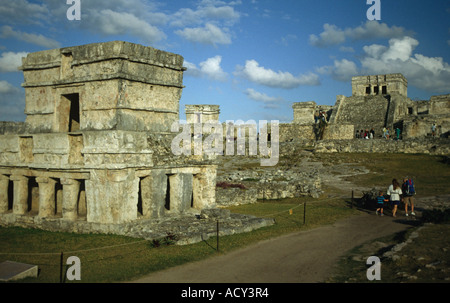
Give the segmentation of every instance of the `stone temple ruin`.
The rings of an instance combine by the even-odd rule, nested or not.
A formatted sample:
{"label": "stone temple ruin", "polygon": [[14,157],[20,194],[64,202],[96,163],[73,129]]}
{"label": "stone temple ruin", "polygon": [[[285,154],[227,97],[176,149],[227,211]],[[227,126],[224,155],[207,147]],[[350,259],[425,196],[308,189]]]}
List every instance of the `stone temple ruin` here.
{"label": "stone temple ruin", "polygon": [[293,103],[294,118],[293,123],[280,125],[280,141],[290,141],[300,139],[317,139],[316,135],[314,115],[317,111],[326,112],[327,126],[321,139],[325,140],[344,139],[354,139],[356,130],[369,130],[373,128],[378,139],[382,136],[382,128],[390,128],[392,136],[394,129],[399,128],[403,139],[421,138],[431,136],[431,127],[434,122],[438,131],[435,137],[448,138],[450,130],[450,94],[445,95],[433,96],[427,101],[412,101],[407,95],[407,79],[401,74],[389,74],[385,75],[359,76],[352,78],[352,96],[348,97],[341,95],[337,95],[335,106],[319,106],[313,101]]}
{"label": "stone temple ruin", "polygon": [[[179,55],[127,42],[113,41],[44,51],[29,54],[23,60],[21,69],[24,75],[26,121],[22,123],[0,122],[0,225],[32,227],[58,231],[115,233],[147,238],[159,238],[169,232],[187,235],[196,235],[196,239],[183,242],[199,241],[216,232],[216,218],[228,222],[228,233],[241,232],[272,224],[273,220],[233,214],[216,207],[223,205],[252,203],[259,199],[274,199],[304,195],[316,197],[321,194],[318,172],[305,172],[301,166],[282,172],[278,167],[218,174],[219,157],[204,155],[189,155],[175,156],[171,150],[171,143],[176,135],[171,128],[179,120],[179,102],[183,87],[183,58]],[[296,154],[296,149],[311,145],[315,152],[362,151],[373,152],[380,143],[373,144],[367,140],[354,140],[356,129],[374,128],[379,138],[382,127],[401,127],[403,139],[422,138],[428,136],[432,122],[437,124],[439,139],[448,138],[450,123],[450,95],[434,96],[428,101],[412,101],[407,96],[407,80],[400,74],[354,77],[352,81],[352,97],[338,96],[335,106],[319,106],[313,101],[293,103],[294,122],[279,124],[279,140],[281,153]],[[219,121],[219,105],[187,105],[185,109],[187,124]],[[255,187],[245,191],[223,191],[216,188],[217,181],[232,181],[236,179],[261,180]],[[444,142],[416,143],[414,152],[450,153],[448,139]],[[327,125],[319,139],[314,116],[316,111],[327,112]],[[405,146],[397,146],[394,152],[405,151]],[[384,152],[390,149],[381,143]],[[206,229],[198,228],[202,221]]]}
{"label": "stone temple ruin", "polygon": [[172,123],[179,120],[179,101],[183,87],[183,58],[178,55],[131,43],[116,41],[29,53],[22,63],[26,101],[25,112],[27,116],[25,123],[3,124],[3,133],[0,137],[0,224],[79,232],[107,232],[125,234],[125,230],[136,227],[132,223],[144,223],[148,225],[169,218],[188,214],[192,217],[215,207],[216,165],[209,160],[201,157],[176,157],[171,154],[170,145],[174,135],[171,131]]}

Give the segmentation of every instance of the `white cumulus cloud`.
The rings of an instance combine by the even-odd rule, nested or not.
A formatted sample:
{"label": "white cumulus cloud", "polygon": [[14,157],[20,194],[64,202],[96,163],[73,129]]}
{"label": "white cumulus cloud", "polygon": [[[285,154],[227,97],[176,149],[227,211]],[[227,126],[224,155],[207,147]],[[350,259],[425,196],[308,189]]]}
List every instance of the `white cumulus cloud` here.
{"label": "white cumulus cloud", "polygon": [[175,31],[176,34],[191,42],[196,42],[204,44],[208,44],[216,46],[218,44],[231,44],[231,36],[226,29],[223,30],[215,25],[210,23],[206,23],[204,27],[188,28],[182,29],[184,30],[179,30]]}
{"label": "white cumulus cloud", "polygon": [[276,72],[270,69],[267,69],[259,65],[258,61],[252,60],[247,60],[244,67],[238,65],[234,74],[244,78],[250,81],[264,86],[288,89],[295,88],[304,85],[319,85],[319,78],[317,74],[311,73],[295,76],[288,72],[284,72],[280,71]]}
{"label": "white cumulus cloud", "polygon": [[247,88],[244,92],[249,98],[253,100],[258,102],[262,102],[264,104],[264,108],[269,109],[275,109],[280,107],[280,103],[284,101],[285,100],[280,97],[272,97],[267,95],[267,94],[259,92],[251,88]]}
{"label": "white cumulus cloud", "polygon": [[61,47],[58,41],[46,37],[41,34],[37,34],[27,33],[19,31],[14,30],[11,26],[2,26],[0,30],[0,38],[12,38],[29,43],[45,47],[51,49]]}
{"label": "white cumulus cloud", "polygon": [[20,90],[19,89],[15,87],[8,82],[3,80],[0,80],[0,93],[3,94],[7,94],[16,93]]}
{"label": "white cumulus cloud", "polygon": [[1,54],[0,59],[0,72],[19,72],[18,68],[22,65],[22,57],[26,57],[28,53],[26,52],[21,52],[17,53],[11,52],[5,52]]}
{"label": "white cumulus cloud", "polygon": [[227,73],[223,71],[221,66],[222,56],[214,56],[216,57],[209,58],[204,61],[199,63],[199,67],[192,63],[187,61],[184,62],[184,65],[187,69],[185,74],[196,77],[204,77],[212,80],[223,81],[227,80]]}
{"label": "white cumulus cloud", "polygon": [[368,21],[360,26],[353,28],[349,27],[349,28],[342,29],[334,25],[326,23],[323,27],[324,31],[318,35],[311,34],[309,38],[310,44],[317,47],[326,47],[336,45],[343,43],[349,39],[353,41],[362,40],[368,40],[380,38],[393,38],[405,36],[406,32],[404,28],[395,26],[390,27],[386,24],[375,21]]}
{"label": "white cumulus cloud", "polygon": [[166,38],[166,35],[160,30],[146,21],[128,12],[119,12],[108,9],[98,11],[90,11],[90,18],[85,18],[89,24],[89,28],[96,32],[107,35],[118,35],[129,34],[138,37],[147,43],[154,43]]}
{"label": "white cumulus cloud", "polygon": [[422,54],[415,54],[414,51],[419,44],[417,40],[407,36],[399,39],[395,38],[389,40],[389,46],[372,45],[364,47],[365,55],[361,60],[362,70],[362,74],[376,74],[401,73],[408,79],[408,83],[420,89],[436,93],[449,93],[450,73],[450,65],[444,61],[442,57],[428,57]]}

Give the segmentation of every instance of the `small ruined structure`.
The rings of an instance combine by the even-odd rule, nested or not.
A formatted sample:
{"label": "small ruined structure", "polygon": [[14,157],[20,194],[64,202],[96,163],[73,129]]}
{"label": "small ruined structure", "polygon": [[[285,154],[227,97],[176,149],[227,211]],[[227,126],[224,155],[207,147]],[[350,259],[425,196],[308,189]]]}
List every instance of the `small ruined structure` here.
{"label": "small ruined structure", "polygon": [[313,101],[293,103],[294,118],[292,123],[280,124],[280,142],[296,140],[312,140],[317,139],[317,124],[314,118],[314,113],[321,112],[325,114],[327,125],[321,139],[329,140],[334,139],[354,139],[356,131],[374,129],[376,137],[382,137],[382,128],[389,128],[392,136],[394,129],[400,129],[403,139],[417,138],[432,136],[431,126],[436,125],[436,137],[448,137],[450,129],[450,94],[431,97],[429,101],[413,101],[407,95],[407,79],[401,73],[382,75],[358,76],[352,78],[352,96],[348,97],[341,95],[337,96],[335,105],[331,107],[319,106]]}
{"label": "small ruined structure", "polygon": [[170,143],[175,134],[171,133],[171,124],[179,119],[179,101],[183,87],[183,60],[181,56],[152,48],[121,41],[114,41],[29,53],[22,64],[26,97],[26,122],[18,127],[18,132],[5,131],[0,137],[0,225],[20,225],[60,230],[83,231],[111,231],[114,225],[186,214],[199,214],[203,209],[214,208],[215,202],[216,165],[211,161],[196,157],[174,157],[170,150]]}
{"label": "small ruined structure", "polygon": [[187,123],[202,123],[212,121],[219,121],[219,116],[220,112],[219,105],[186,105],[185,108],[186,117]]}

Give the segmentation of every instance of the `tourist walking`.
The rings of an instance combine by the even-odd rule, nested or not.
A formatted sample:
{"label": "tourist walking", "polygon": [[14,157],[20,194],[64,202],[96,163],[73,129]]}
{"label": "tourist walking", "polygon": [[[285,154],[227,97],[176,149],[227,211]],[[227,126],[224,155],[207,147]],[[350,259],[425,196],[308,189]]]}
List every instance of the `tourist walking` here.
{"label": "tourist walking", "polygon": [[384,216],[383,212],[384,206],[384,202],[387,202],[388,200],[384,198],[383,191],[379,191],[379,195],[377,197],[377,205],[376,214],[378,215],[379,211],[382,217],[383,216]]}
{"label": "tourist walking", "polygon": [[398,127],[395,129],[396,133],[396,140],[400,140],[400,135],[401,131]]}
{"label": "tourist walking", "polygon": [[401,187],[396,179],[393,179],[392,182],[387,191],[387,195],[391,196],[390,197],[390,202],[393,207],[393,212],[392,210],[393,216],[394,217],[396,217],[396,214],[399,203],[400,205],[401,194],[402,196],[402,191]]}
{"label": "tourist walking", "polygon": [[389,132],[387,128],[385,126],[383,129],[383,138],[385,139],[389,139]]}
{"label": "tourist walking", "polygon": [[402,200],[405,205],[405,216],[408,216],[408,207],[410,204],[411,210],[411,215],[415,217],[414,208],[414,195],[416,194],[413,180],[408,178],[409,177],[405,177],[403,181],[402,188]]}

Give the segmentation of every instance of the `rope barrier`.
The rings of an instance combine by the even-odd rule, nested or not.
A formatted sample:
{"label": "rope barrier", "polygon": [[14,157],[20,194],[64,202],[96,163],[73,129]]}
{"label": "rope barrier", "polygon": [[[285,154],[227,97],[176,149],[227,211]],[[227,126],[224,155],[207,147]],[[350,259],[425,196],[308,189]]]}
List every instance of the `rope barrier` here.
{"label": "rope barrier", "polygon": [[[107,246],[94,248],[81,250],[69,251],[64,251],[65,254],[69,253],[71,254],[75,253],[91,251],[98,250],[123,246],[131,245],[148,241],[150,240],[141,240],[134,242],[130,243],[126,243],[114,245]],[[0,253],[0,255],[59,255],[62,253],[60,252],[57,252],[53,253]]]}
{"label": "rope barrier", "polygon": [[297,208],[304,204],[305,203],[301,203],[294,207],[290,208],[287,210],[280,211],[272,214],[262,216],[258,216],[258,217],[263,218],[275,216],[282,213],[289,212],[289,211]]}
{"label": "rope barrier", "polygon": [[[281,211],[274,213],[262,216],[257,216],[263,218],[277,215],[282,213],[289,212],[289,211],[297,208],[305,204],[306,202],[298,204],[294,207],[290,208],[286,210]],[[335,197],[331,197],[327,199],[321,200],[319,201],[321,202],[325,202],[336,199],[341,198],[337,196]]]}
{"label": "rope barrier", "polygon": [[[151,240],[139,240],[141,241],[137,241],[130,243],[126,243],[114,245],[100,247],[88,249],[69,251],[64,251],[65,254],[71,254],[90,251],[99,250],[117,247],[123,246],[132,245],[145,242]],[[58,252],[50,253],[52,252],[38,253],[17,253],[13,252],[7,253],[0,252],[0,255],[16,255],[20,256],[53,255],[60,255],[61,253],[62,252]],[[286,210],[281,211],[266,215],[262,216],[258,216],[258,217],[263,218],[275,216],[284,213],[289,212],[305,204],[306,202],[297,205]],[[338,198],[339,197],[334,197],[332,198],[326,199],[319,202],[324,202]]]}

